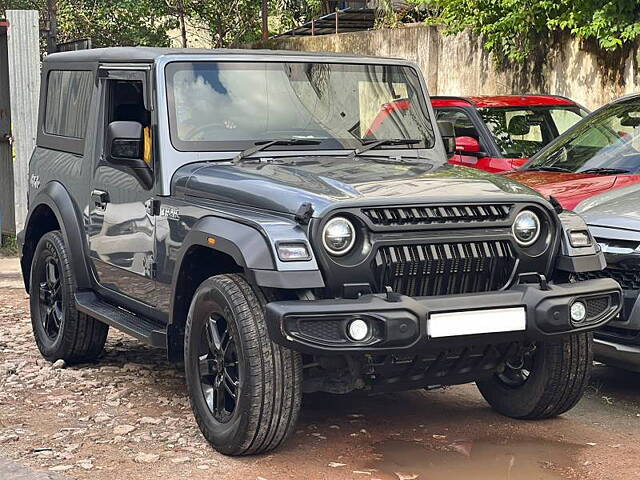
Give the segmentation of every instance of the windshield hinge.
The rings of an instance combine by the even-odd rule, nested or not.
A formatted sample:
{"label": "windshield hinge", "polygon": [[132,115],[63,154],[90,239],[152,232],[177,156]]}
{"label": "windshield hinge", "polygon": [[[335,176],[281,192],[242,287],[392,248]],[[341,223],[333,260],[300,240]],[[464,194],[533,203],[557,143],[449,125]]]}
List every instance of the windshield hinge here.
{"label": "windshield hinge", "polygon": [[295,214],[295,221],[302,225],[307,225],[310,221],[314,213],[314,209],[311,203],[306,202],[301,204]]}
{"label": "windshield hinge", "polygon": [[156,199],[148,199],[145,203],[146,213],[151,216],[158,216],[160,212],[160,200]]}

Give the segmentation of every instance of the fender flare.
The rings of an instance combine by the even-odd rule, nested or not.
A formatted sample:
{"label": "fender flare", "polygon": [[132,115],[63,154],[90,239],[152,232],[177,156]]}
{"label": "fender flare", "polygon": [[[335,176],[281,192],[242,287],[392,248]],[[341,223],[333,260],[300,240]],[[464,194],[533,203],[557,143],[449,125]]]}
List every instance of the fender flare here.
{"label": "fender flare", "polygon": [[[53,211],[61,230],[70,257],[76,283],[78,289],[92,288],[92,277],[85,258],[86,249],[83,222],[76,205],[68,191],[58,181],[52,181],[39,191],[30,202],[30,208],[25,223],[25,235],[24,242],[28,241],[26,234],[29,230],[32,220],[32,215],[40,206],[45,205]],[[23,269],[31,267],[23,265]]]}
{"label": "fender flare", "polygon": [[[271,249],[268,244],[266,238],[256,229],[245,224],[219,217],[208,216],[199,219],[186,236],[176,262],[177,266],[181,266],[184,255],[194,245],[204,246],[231,256],[238,265],[246,269],[255,269],[272,270],[276,269]],[[180,267],[174,270],[173,280],[174,286]],[[213,239],[213,243],[208,239]]]}

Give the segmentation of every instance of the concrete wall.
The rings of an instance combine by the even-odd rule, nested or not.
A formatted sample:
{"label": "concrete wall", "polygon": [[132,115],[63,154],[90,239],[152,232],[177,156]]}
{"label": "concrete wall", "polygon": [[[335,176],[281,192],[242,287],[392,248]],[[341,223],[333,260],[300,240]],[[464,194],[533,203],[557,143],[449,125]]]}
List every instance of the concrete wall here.
{"label": "concrete wall", "polygon": [[493,57],[482,48],[482,40],[475,35],[467,33],[452,36],[442,35],[437,27],[421,25],[408,25],[403,28],[311,37],[285,38],[273,40],[269,47],[295,50],[324,51],[400,57],[414,61],[420,66],[426,78],[431,95],[517,94],[528,93],[545,93],[565,95],[592,109],[625,94],[640,92],[640,74],[638,70],[639,50],[637,45],[620,54],[604,53],[567,36],[557,39],[553,45],[524,65],[497,68]]}

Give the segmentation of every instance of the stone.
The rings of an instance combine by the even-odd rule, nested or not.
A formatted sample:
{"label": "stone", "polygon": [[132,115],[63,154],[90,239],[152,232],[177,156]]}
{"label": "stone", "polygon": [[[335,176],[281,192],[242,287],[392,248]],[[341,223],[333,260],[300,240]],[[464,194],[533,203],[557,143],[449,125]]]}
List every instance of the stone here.
{"label": "stone", "polygon": [[62,359],[58,359],[52,364],[51,368],[54,370],[63,369],[67,367],[66,362]]}
{"label": "stone", "polygon": [[160,457],[159,455],[155,454],[144,453],[140,453],[133,459],[137,463],[153,463],[158,461]]}
{"label": "stone", "polygon": [[119,425],[115,427],[113,431],[115,435],[120,436],[128,435],[129,433],[133,432],[136,428],[135,426],[129,425],[123,424],[125,425]]}

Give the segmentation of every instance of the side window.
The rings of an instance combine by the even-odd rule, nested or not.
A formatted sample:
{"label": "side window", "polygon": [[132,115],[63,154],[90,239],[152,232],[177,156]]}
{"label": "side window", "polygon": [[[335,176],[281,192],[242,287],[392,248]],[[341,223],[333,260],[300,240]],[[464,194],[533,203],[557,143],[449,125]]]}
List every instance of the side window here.
{"label": "side window", "polygon": [[86,133],[87,121],[90,112],[93,83],[93,73],[89,71],[70,71],[54,70],[49,72],[47,88],[47,95],[45,111],[44,130],[46,134],[75,139],[83,139]]}
{"label": "side window", "polygon": [[549,112],[559,134],[562,134],[583,118],[578,112],[567,108],[561,109],[550,109]]}
{"label": "side window", "polygon": [[476,140],[480,141],[480,137],[478,132],[468,114],[460,110],[436,109],[436,121],[445,121],[453,123],[456,138],[457,137],[466,136],[475,138]]}

